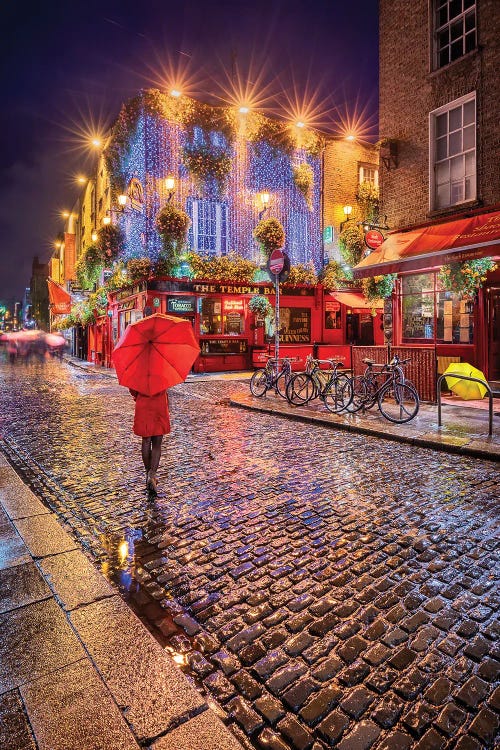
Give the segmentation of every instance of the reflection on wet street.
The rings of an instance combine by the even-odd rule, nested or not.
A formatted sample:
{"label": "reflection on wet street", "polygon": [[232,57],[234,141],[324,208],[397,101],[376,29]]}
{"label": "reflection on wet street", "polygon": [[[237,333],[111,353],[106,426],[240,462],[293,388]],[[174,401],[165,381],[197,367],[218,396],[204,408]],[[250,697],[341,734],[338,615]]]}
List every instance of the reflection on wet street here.
{"label": "reflection on wet street", "polygon": [[485,461],[446,454],[230,408],[226,401],[233,391],[248,388],[245,382],[213,380],[179,385],[169,393],[174,432],[167,437],[159,473],[159,496],[153,501],[147,496],[138,438],[132,435],[133,401],[112,377],[80,371],[53,359],[42,366],[0,364],[0,447],[40,498],[52,508],[99,567],[111,579],[181,666],[188,667],[200,686],[217,701],[225,717],[256,746],[278,750],[326,747],[391,749],[453,747],[452,739],[464,736],[457,748],[493,747],[498,729],[499,689],[495,691],[500,655],[497,645],[498,579],[498,465]]}

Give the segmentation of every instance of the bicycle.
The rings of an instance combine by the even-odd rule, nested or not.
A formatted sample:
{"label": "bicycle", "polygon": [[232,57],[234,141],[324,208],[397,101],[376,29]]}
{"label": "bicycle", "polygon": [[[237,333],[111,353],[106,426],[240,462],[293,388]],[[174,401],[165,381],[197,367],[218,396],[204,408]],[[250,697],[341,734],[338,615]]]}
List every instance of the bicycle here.
{"label": "bicycle", "polygon": [[[411,359],[400,360],[396,355],[389,364],[379,365],[380,371],[375,373],[374,368],[378,364],[367,358],[362,360],[367,366],[364,374],[351,378],[353,394],[352,401],[348,407],[349,413],[354,413],[362,409],[364,411],[372,407],[377,403],[380,412],[387,420],[396,423],[405,423],[414,418],[418,412],[420,403],[418,394],[414,385],[405,379],[403,368]],[[385,375],[383,383],[379,384],[378,376]]]}
{"label": "bicycle", "polygon": [[[305,372],[294,374],[287,386],[286,395],[289,402],[294,405],[304,405],[318,396],[323,402],[328,410],[334,413],[338,413],[344,409],[351,403],[353,394],[351,380],[347,375],[338,372],[338,368],[343,363],[332,360],[321,360],[315,359],[309,354],[306,360],[306,368]],[[320,364],[329,364],[330,370],[322,370]]]}
{"label": "bicycle", "polygon": [[283,358],[279,360],[271,357],[267,361],[265,367],[254,372],[250,380],[250,389],[252,394],[257,397],[262,397],[273,387],[276,393],[285,398],[287,386],[292,376],[292,370],[291,366],[292,358]]}

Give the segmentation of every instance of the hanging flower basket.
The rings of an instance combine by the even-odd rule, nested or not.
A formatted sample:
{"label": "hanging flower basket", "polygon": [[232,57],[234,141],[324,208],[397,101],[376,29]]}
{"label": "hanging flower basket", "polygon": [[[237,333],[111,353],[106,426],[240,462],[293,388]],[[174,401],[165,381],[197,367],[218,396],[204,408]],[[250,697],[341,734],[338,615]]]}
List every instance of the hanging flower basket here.
{"label": "hanging flower basket", "polygon": [[441,269],[438,277],[443,289],[456,293],[462,298],[471,300],[475,298],[477,292],[486,280],[486,274],[491,271],[496,270],[497,266],[491,258],[484,258],[474,260],[459,262],[454,262],[444,265]]}
{"label": "hanging flower basket", "polygon": [[269,257],[273,250],[278,249],[283,247],[285,243],[285,233],[282,225],[276,218],[262,219],[254,229],[253,234],[267,258]]}
{"label": "hanging flower basket", "polygon": [[387,298],[392,294],[397,274],[388,274],[379,276],[362,279],[362,286],[363,294],[370,303],[374,303],[378,300]]}
{"label": "hanging flower basket", "polygon": [[259,317],[264,318],[269,314],[272,309],[271,305],[266,297],[262,295],[254,295],[250,300],[248,306],[249,310],[253,313]]}
{"label": "hanging flower basket", "polygon": [[181,245],[186,242],[188,230],[191,222],[190,218],[186,212],[179,208],[171,204],[166,204],[156,216],[156,228],[163,241],[169,243],[176,243]]}

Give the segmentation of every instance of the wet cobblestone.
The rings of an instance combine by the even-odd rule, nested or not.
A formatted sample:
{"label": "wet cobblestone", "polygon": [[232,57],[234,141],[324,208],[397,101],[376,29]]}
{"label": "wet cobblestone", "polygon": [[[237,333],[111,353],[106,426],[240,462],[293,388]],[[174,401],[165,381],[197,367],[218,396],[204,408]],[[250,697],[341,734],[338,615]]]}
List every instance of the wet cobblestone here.
{"label": "wet cobblestone", "polygon": [[329,747],[398,750],[493,748],[498,740],[500,708],[498,627],[499,591],[497,498],[500,494],[498,466],[491,463],[335,431],[227,407],[228,395],[248,384],[223,381],[184,384],[172,390],[171,401],[174,431],[167,441],[159,475],[161,492],[154,504],[146,497],[138,441],[130,435],[133,401],[113,380],[50,362],[45,369],[0,367],[0,447],[45,503],[55,510],[77,540],[120,589],[164,644],[187,664],[194,679],[220,704],[222,714],[254,747],[281,750],[324,750]]}

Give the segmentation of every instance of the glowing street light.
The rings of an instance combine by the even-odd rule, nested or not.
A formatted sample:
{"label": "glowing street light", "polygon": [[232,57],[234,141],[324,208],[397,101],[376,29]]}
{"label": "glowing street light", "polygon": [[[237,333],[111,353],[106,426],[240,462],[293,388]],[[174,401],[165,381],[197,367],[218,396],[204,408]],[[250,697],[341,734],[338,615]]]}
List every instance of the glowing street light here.
{"label": "glowing street light", "polygon": [[104,216],[102,220],[103,225],[107,226],[111,224],[111,218],[108,216]]}
{"label": "glowing street light", "polygon": [[91,238],[93,242],[96,242],[98,238],[98,236],[97,232],[93,231],[91,235]]}
{"label": "glowing street light", "polygon": [[296,122],[296,127],[299,128],[303,128],[305,127],[305,123],[304,122],[299,120],[299,121]]}
{"label": "glowing street light", "polygon": [[118,195],[118,202],[121,207],[125,207],[127,203],[127,195],[123,194],[119,194],[121,195]]}
{"label": "glowing street light", "polygon": [[81,175],[77,177],[77,182],[82,185],[87,183],[87,181],[88,181],[86,177],[82,175]]}
{"label": "glowing street light", "polygon": [[175,178],[172,176],[167,176],[165,179],[165,187],[168,193],[168,202],[170,202],[173,196],[175,189]]}
{"label": "glowing street light", "polygon": [[91,141],[92,146],[98,148],[101,146],[102,142],[100,138],[96,137],[93,137]]}
{"label": "glowing street light", "polygon": [[240,106],[238,111],[239,111],[240,114],[248,114],[249,111],[249,107],[247,106]]}
{"label": "glowing street light", "polygon": [[181,92],[177,89],[173,89],[170,91],[170,95],[173,97],[178,98],[181,96]]}

